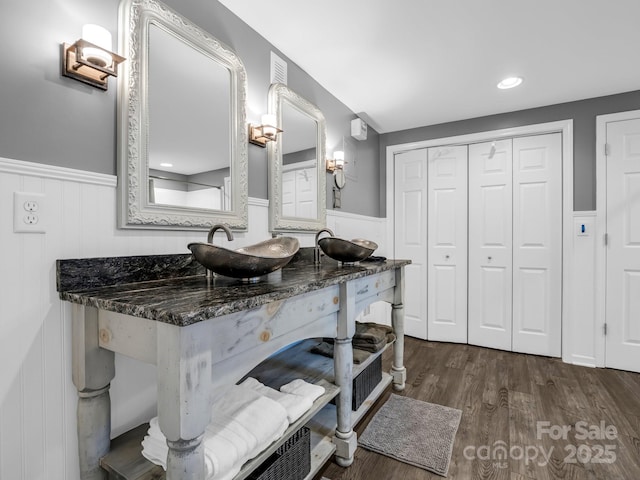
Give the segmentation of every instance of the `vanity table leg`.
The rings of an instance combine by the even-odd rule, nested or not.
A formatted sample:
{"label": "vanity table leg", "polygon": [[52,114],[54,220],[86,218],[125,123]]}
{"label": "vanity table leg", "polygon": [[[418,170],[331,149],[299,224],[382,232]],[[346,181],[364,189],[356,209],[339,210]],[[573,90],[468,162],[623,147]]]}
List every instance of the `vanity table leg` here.
{"label": "vanity table leg", "polygon": [[405,389],[406,373],[406,369],[404,366],[404,307],[403,303],[404,293],[404,268],[399,268],[395,270],[396,278],[396,285],[394,289],[394,300],[392,306],[392,327],[396,336],[396,341],[393,346],[394,350],[394,355],[391,372],[393,387],[395,391],[401,391]]}
{"label": "vanity table leg", "polygon": [[157,332],[158,400],[158,416],[160,429],[167,439],[168,448],[166,480],[204,480],[206,474],[202,441],[205,430],[211,419],[212,369],[211,351],[209,347],[211,337],[210,322],[205,321],[190,326],[180,327],[158,322]]}
{"label": "vanity table leg", "polygon": [[336,446],[336,461],[341,467],[346,467],[352,464],[357,444],[357,436],[352,427],[351,413],[352,401],[352,375],[353,361],[352,338],[355,332],[355,288],[352,281],[340,285],[340,309],[338,313],[338,325],[334,348],[334,368],[336,384],[340,387],[340,393],[337,400],[337,427],[333,441]]}
{"label": "vanity table leg", "polygon": [[108,473],[99,466],[100,458],[107,454],[110,448],[111,410],[109,390],[110,384],[115,375],[114,353],[99,347],[98,309],[73,303],[72,310],[72,380],[78,391],[77,418],[77,429],[80,476],[81,480],[105,480]]}

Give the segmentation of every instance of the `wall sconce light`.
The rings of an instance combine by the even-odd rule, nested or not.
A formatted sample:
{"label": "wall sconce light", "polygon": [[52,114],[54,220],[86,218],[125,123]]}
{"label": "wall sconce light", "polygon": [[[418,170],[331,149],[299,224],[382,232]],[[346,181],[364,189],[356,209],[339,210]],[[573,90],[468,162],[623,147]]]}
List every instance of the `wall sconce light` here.
{"label": "wall sconce light", "polygon": [[249,142],[262,147],[266,147],[267,143],[271,141],[275,141],[277,139],[277,135],[283,131],[275,126],[277,123],[276,116],[272,114],[264,114],[261,119],[261,125],[255,125],[249,124]]}
{"label": "wall sconce light", "polygon": [[66,43],[62,43],[62,75],[72,78],[104,90],[108,90],[108,76],[117,77],[117,66],[126,59],[112,52],[112,40],[110,32],[104,28],[97,25],[87,24],[82,27],[82,38],[70,45]]}
{"label": "wall sconce light", "polygon": [[334,159],[328,158],[326,162],[326,170],[329,172],[335,173],[336,170],[343,170],[345,165],[344,156],[344,151],[335,151],[333,155]]}

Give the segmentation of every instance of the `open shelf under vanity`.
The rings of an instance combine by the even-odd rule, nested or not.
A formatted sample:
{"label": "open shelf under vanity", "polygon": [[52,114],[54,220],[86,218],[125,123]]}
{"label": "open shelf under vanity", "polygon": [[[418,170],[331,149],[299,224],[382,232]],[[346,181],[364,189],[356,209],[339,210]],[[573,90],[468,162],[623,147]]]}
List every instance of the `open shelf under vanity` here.
{"label": "open shelf under vanity", "polygon": [[[304,425],[311,429],[311,469],[305,480],[312,480],[337,449],[332,441],[336,426],[336,406],[330,403],[340,392],[339,387],[334,384],[333,359],[309,352],[319,341],[315,339],[308,339],[295,344],[271,357],[258,365],[248,375],[275,389],[297,378],[325,387],[325,392],[299,420],[289,426],[281,438],[274,442],[253,459],[247,462],[234,480],[242,480],[246,478],[273,453],[294,433]],[[109,474],[109,480],[165,480],[165,473],[162,467],[154,464],[143,457],[141,443],[148,430],[148,424],[144,423],[112,440],[110,452],[102,458],[100,464]],[[352,412],[352,424],[356,425],[391,383],[392,379],[390,375],[383,372],[382,379],[357,410]],[[393,344],[390,343],[382,350],[369,356],[364,362],[353,366],[353,378],[357,376]]]}

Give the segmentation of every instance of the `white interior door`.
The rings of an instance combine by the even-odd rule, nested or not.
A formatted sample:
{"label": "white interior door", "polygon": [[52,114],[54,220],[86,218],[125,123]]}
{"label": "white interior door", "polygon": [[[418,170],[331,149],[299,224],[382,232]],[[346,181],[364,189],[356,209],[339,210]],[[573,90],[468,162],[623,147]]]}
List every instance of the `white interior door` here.
{"label": "white interior door", "polygon": [[609,154],[607,158],[607,230],[608,236],[607,257],[606,317],[607,329],[605,362],[607,367],[636,371],[640,371],[640,119],[607,123],[606,131]]}
{"label": "white interior door", "polygon": [[512,140],[504,140],[469,145],[469,226],[468,330],[468,343],[477,345],[506,350],[511,350],[512,340]]}
{"label": "white interior door", "polygon": [[518,352],[561,357],[562,283],[562,143],[561,133],[513,138],[513,313],[512,350]]}
{"label": "white interior door", "polygon": [[308,167],[297,164],[293,164],[293,166],[285,166],[282,176],[282,207],[283,217],[315,218],[317,214],[317,170],[315,166]]}
{"label": "white interior door", "polygon": [[314,167],[307,168],[296,170],[296,216],[303,218],[317,218],[317,169]]}
{"label": "white interior door", "polygon": [[296,217],[296,175],[294,170],[291,171],[284,171],[282,175],[282,215],[285,217]]}
{"label": "white interior door", "polygon": [[394,250],[394,258],[410,259],[412,263],[405,267],[405,293],[404,298],[405,334],[422,339],[427,339],[427,190],[427,149],[421,149],[396,154],[394,158]]}
{"label": "white interior door", "polygon": [[467,145],[428,148],[428,278],[427,282],[428,294],[428,340],[467,343]]}

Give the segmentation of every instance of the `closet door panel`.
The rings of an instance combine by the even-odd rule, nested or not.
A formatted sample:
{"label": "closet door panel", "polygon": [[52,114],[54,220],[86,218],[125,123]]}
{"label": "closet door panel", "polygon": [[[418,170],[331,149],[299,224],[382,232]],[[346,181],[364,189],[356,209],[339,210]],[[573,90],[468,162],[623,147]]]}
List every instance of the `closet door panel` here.
{"label": "closet door panel", "polygon": [[423,339],[427,338],[427,196],[427,149],[420,149],[396,154],[394,160],[394,216],[395,220],[394,231],[395,258],[411,259],[412,263],[405,267],[405,297],[404,301],[405,321],[405,334],[411,336]]}
{"label": "closet door panel", "polygon": [[562,216],[562,168],[561,133],[515,138],[513,142],[513,202],[514,214],[513,237],[513,351],[553,356],[561,356]]}
{"label": "closet door panel", "polygon": [[512,140],[505,140],[469,145],[469,203],[468,288],[468,343],[511,351],[512,315]]}
{"label": "closet door panel", "polygon": [[[511,278],[507,267],[491,267],[486,265],[481,267],[481,283],[476,287],[478,291],[477,293],[480,299],[482,311],[479,317],[481,323],[479,327],[489,330],[494,330],[500,332],[506,332],[510,331],[511,321],[511,312],[508,304],[504,302],[505,295],[510,289]],[[489,331],[486,335],[490,335]]]}
{"label": "closet door panel", "polygon": [[467,146],[448,146],[428,149],[428,283],[428,339],[437,341],[467,342]]}

